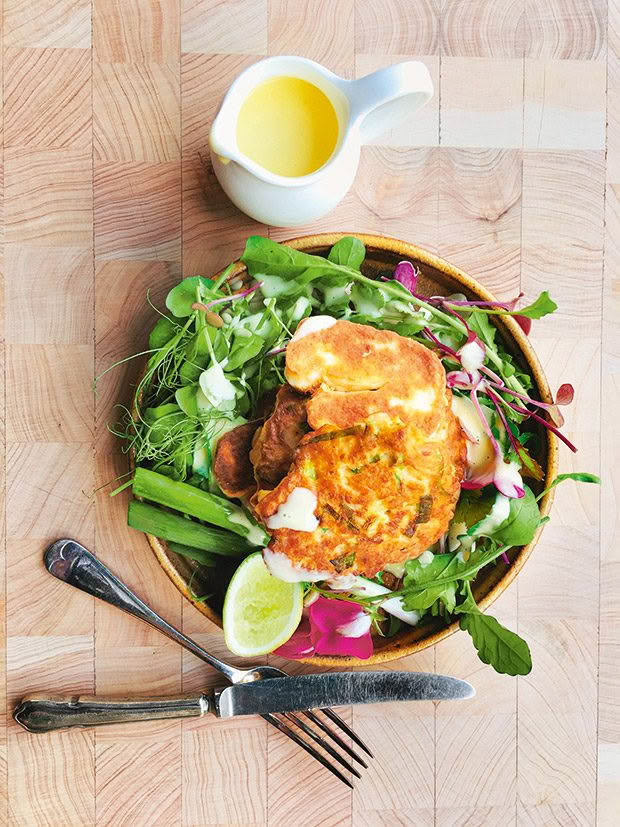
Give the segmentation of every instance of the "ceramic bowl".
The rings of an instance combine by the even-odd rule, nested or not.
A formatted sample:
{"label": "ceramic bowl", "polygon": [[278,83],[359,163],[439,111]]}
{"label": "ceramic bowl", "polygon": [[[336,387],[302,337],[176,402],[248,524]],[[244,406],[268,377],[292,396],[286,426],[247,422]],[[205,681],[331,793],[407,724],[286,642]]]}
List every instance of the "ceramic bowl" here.
{"label": "ceramic bowl", "polygon": [[[399,261],[407,259],[420,269],[419,290],[424,295],[446,295],[460,291],[472,299],[493,300],[493,296],[481,285],[462,271],[444,260],[412,244],[382,236],[354,234],[366,245],[367,256],[362,269],[369,276],[392,270]],[[164,541],[147,534],[150,544],[160,564],[175,585],[189,601],[212,622],[221,627],[221,612],[225,590],[236,565],[225,560],[214,569],[199,569],[190,561],[172,552]],[[447,625],[440,619],[433,618],[422,622],[417,627],[406,627],[390,638],[376,638],[374,655],[365,662],[354,658],[314,656],[311,663],[321,666],[369,665],[385,662],[418,652],[453,634],[458,628],[458,622]],[[532,541],[524,547],[514,548],[508,552],[509,563],[500,561],[480,572],[474,584],[474,594],[481,609],[487,609],[512,582],[534,549],[540,534],[540,528]],[[511,317],[492,317],[508,350],[533,378],[533,395],[548,403],[553,400],[539,361],[529,341],[517,323]],[[544,470],[546,479],[553,479],[557,473],[557,440],[550,431],[540,428],[538,443],[540,449],[535,457]],[[286,243],[296,249],[319,255],[327,255],[331,247],[344,233],[328,233],[292,239]],[[553,490],[540,501],[540,509],[543,517],[549,513],[553,497]],[[231,279],[247,276],[246,267],[238,261],[230,275]],[[202,595],[212,595],[205,600],[200,599]]]}

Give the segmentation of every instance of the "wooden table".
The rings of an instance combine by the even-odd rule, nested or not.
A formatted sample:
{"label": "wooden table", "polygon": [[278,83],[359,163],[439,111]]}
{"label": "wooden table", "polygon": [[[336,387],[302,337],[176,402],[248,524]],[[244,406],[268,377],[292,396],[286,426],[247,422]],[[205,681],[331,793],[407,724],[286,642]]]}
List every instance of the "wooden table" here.
{"label": "wooden table", "polygon": [[[79,0],[4,0],[4,140],[5,384],[6,556],[0,574],[6,581],[6,722],[0,729],[0,825],[76,827],[234,824],[479,827],[516,825],[618,825],[620,821],[620,532],[616,509],[620,488],[620,5],[600,0]],[[380,232],[413,241],[456,263],[504,298],[549,289],[561,308],[531,332],[553,387],[570,380],[578,391],[565,430],[580,448],[577,457],[562,449],[562,469],[602,471],[604,487],[566,485],[558,491],[552,522],[522,576],[496,604],[496,615],[528,639],[535,663],[531,675],[517,679],[499,676],[478,661],[464,633],[394,667],[447,672],[473,681],[479,695],[469,704],[355,708],[353,722],[378,755],[353,795],[261,721],[176,723],[32,736],[18,729],[9,715],[17,698],[30,690],[135,694],[190,691],[214,681],[208,669],[147,628],[50,578],[43,570],[41,554],[48,541],[68,534],[88,545],[167,617],[217,652],[224,652],[220,633],[181,598],[158,567],[144,539],[124,526],[126,500],[96,489],[125,472],[124,460],[107,428],[134,368],[107,374],[93,396],[91,379],[117,359],[144,347],[144,333],[154,319],[145,294],[157,303],[180,274],[210,273],[238,255],[249,232],[281,239],[320,229]],[[285,230],[258,225],[235,210],[218,189],[206,154],[209,125],[222,94],[241,70],[265,54],[304,54],[351,78],[402,59],[419,58],[429,66],[437,89],[433,100],[409,125],[364,148],[357,182],[337,211],[312,226]]]}

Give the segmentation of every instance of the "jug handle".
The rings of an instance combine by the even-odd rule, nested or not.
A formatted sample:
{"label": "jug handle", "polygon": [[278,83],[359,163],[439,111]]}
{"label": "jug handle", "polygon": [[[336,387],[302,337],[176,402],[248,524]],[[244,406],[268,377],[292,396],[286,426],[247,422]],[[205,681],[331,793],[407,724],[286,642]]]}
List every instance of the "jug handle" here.
{"label": "jug handle", "polygon": [[350,122],[358,125],[362,143],[366,143],[381,134],[401,124],[416,111],[423,106],[432,98],[434,90],[429,72],[425,64],[419,61],[406,61],[382,69],[349,83],[348,94],[351,107]]}

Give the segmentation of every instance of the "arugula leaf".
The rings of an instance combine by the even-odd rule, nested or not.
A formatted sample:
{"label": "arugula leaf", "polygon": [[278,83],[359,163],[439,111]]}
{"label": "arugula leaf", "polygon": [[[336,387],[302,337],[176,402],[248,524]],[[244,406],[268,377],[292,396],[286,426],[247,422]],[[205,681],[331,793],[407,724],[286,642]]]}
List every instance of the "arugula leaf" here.
{"label": "arugula leaf", "polygon": [[537,502],[556,486],[563,481],[571,479],[580,482],[598,484],[602,483],[599,476],[585,472],[572,472],[557,475],[550,485],[540,494],[536,498],[536,502]]}
{"label": "arugula leaf", "polygon": [[364,260],[366,253],[364,244],[357,238],[350,236],[345,236],[338,241],[332,248],[328,256],[328,260],[337,264],[347,266],[353,269],[359,270]]}
{"label": "arugula leaf", "polygon": [[331,273],[344,274],[350,269],[321,257],[302,252],[259,236],[250,236],[247,241],[245,249],[241,259],[246,265],[250,274],[254,277],[259,277],[263,282],[262,293],[267,296],[288,295],[296,295],[311,281]]}
{"label": "arugula leaf", "polygon": [[418,558],[406,561],[405,568],[405,575],[403,580],[403,584],[405,588],[412,585],[431,584],[440,578],[452,578],[458,576],[458,571],[460,567],[465,565],[456,555],[451,554],[436,554],[430,562],[423,566]]}
{"label": "arugula leaf", "polygon": [[460,621],[460,627],[469,633],[480,658],[485,663],[490,665],[499,673],[513,676],[529,674],[532,668],[531,654],[527,642],[517,634],[504,627],[493,616],[478,612],[463,615]]}
{"label": "arugula leaf", "polygon": [[466,600],[456,608],[454,614],[461,614],[460,627],[469,633],[480,658],[485,663],[490,665],[499,673],[513,676],[529,674],[532,668],[531,654],[527,642],[518,635],[501,625],[496,618],[481,612],[476,603],[468,583]]}
{"label": "arugula leaf", "polygon": [[494,347],[495,343],[496,328],[491,322],[487,314],[482,313],[473,308],[467,319],[469,326],[480,338],[487,346]]}
{"label": "arugula leaf", "polygon": [[[517,429],[513,426],[510,427],[516,437],[520,447],[517,459],[521,464],[521,473],[526,476],[541,482],[544,478],[544,470],[537,461],[533,458],[528,450],[523,443],[532,434],[524,433],[523,435],[518,433]],[[516,452],[512,451],[513,455]]]}
{"label": "arugula leaf", "polygon": [[424,566],[416,559],[408,561],[405,565],[405,576],[403,581],[402,600],[403,607],[407,610],[425,611],[439,599],[449,612],[454,612],[456,585],[458,581],[472,580],[480,569],[495,559],[500,554],[494,543],[489,551],[475,550],[466,562],[457,554],[436,554],[430,562]]}
{"label": "arugula leaf", "polygon": [[358,313],[373,318],[380,318],[385,304],[385,299],[381,291],[362,284],[354,284],[352,288],[350,298]]}
{"label": "arugula leaf", "polygon": [[506,546],[516,546],[525,545],[531,541],[540,523],[540,514],[534,494],[529,487],[525,486],[525,496],[519,499],[515,498],[510,498],[510,511],[508,517],[492,534],[493,539]]}
{"label": "arugula leaf", "polygon": [[422,591],[408,593],[403,596],[401,601],[403,608],[407,611],[417,611],[422,612],[430,608],[437,600],[441,600],[449,611],[454,611],[456,587],[454,583],[434,587],[430,586]]}
{"label": "arugula leaf", "polygon": [[192,304],[196,302],[199,296],[201,301],[205,298],[205,292],[209,296],[215,298],[212,288],[214,283],[209,279],[199,276],[192,276],[184,279],[168,293],[166,300],[166,306],[174,316],[181,318],[190,316],[192,313]]}
{"label": "arugula leaf", "polygon": [[548,291],[543,291],[533,303],[521,309],[514,311],[514,315],[517,315],[532,319],[539,319],[556,311],[558,306],[549,295]]}
{"label": "arugula leaf", "polygon": [[316,288],[323,294],[322,305],[322,309],[331,313],[341,312],[345,316],[351,300],[350,294],[351,290],[349,286],[351,283],[349,279],[345,277],[333,277],[328,280],[330,283],[319,283]]}
{"label": "arugula leaf", "polygon": [[453,517],[452,523],[457,524],[460,522],[464,522],[468,529],[474,529],[477,524],[483,521],[488,515],[492,508],[496,498],[497,494],[488,487],[486,489],[468,490],[462,489]]}
{"label": "arugula leaf", "polygon": [[409,320],[395,323],[395,324],[388,322],[382,326],[393,330],[400,335],[407,337],[413,337],[421,331],[426,325],[426,320],[417,320],[413,318],[409,318]]}

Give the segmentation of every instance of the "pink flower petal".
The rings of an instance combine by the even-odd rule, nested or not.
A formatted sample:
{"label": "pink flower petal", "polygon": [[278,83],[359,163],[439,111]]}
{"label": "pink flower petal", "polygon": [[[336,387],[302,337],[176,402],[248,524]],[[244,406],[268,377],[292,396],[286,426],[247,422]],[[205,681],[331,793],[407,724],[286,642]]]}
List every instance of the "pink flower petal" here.
{"label": "pink flower petal", "polygon": [[446,383],[449,388],[456,387],[460,389],[472,389],[472,378],[464,371],[451,371],[446,374]]}
{"label": "pink flower petal", "polygon": [[461,482],[461,487],[465,489],[472,490],[480,489],[493,482],[494,470],[492,466],[489,471],[466,479]]}
{"label": "pink flower petal", "polygon": [[370,633],[355,638],[342,636],[337,633],[326,634],[320,636],[315,642],[315,650],[318,655],[328,655],[349,656],[364,659],[369,658],[373,652],[373,643]]}
{"label": "pink flower petal", "polygon": [[461,347],[457,354],[465,371],[473,378],[484,364],[486,356],[486,348],[479,338],[473,334],[473,339],[470,335],[466,344]]}
{"label": "pink flower petal", "polygon": [[362,611],[357,603],[321,596],[308,607],[308,614],[313,634],[316,630],[326,633],[334,632],[340,627],[355,621]]}
{"label": "pink flower petal", "polygon": [[504,496],[512,498],[522,498],[525,493],[521,476],[516,462],[510,463],[504,462],[503,457],[499,456],[497,458],[493,481],[496,487]]}
{"label": "pink flower petal", "polygon": [[316,652],[311,637],[311,630],[309,618],[304,615],[297,629],[289,640],[281,646],[274,650],[274,654],[290,659],[298,659],[310,657]]}
{"label": "pink flower petal", "polygon": [[466,479],[461,482],[461,488],[467,490],[477,490],[484,487],[489,483],[482,481],[479,479],[471,478],[473,479]]}
{"label": "pink flower petal", "polygon": [[354,628],[359,625],[360,616],[365,614],[356,603],[348,601],[320,597],[308,608],[308,613],[311,630],[311,638],[317,654],[350,656],[366,659],[373,653],[373,644],[370,630],[359,636],[352,637],[343,635],[340,630],[347,627]]}

